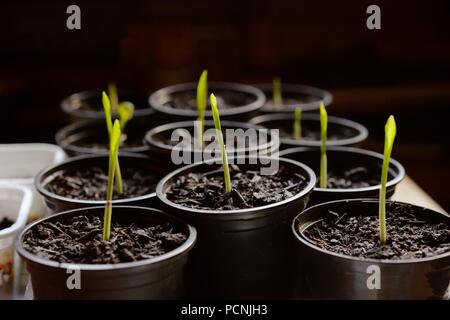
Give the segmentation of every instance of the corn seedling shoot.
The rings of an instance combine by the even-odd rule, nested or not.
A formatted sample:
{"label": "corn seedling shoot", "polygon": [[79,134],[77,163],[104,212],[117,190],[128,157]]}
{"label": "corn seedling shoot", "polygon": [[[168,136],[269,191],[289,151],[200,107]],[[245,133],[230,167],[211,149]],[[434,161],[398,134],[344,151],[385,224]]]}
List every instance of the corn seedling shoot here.
{"label": "corn seedling shoot", "polygon": [[[121,133],[119,120],[115,120],[114,124],[111,131],[110,141],[109,158],[108,178],[107,185],[106,201],[104,217],[103,232],[103,241],[110,241],[111,226],[112,208],[113,189],[115,176],[116,167],[118,163],[118,153]],[[120,176],[115,178],[120,180]]]}
{"label": "corn seedling shoot", "polygon": [[273,79],[273,102],[276,108],[278,109],[281,107],[282,103],[281,81],[279,77],[277,77]]}
{"label": "corn seedling shoot", "polygon": [[[135,108],[133,103],[126,101],[122,101],[124,102],[119,103],[118,110],[118,114],[120,126],[122,133],[124,132],[126,125],[130,119],[132,119],[134,112]],[[124,135],[123,133],[122,136]]]}
{"label": "corn seedling shoot", "polygon": [[117,112],[118,110],[119,105],[119,101],[117,89],[116,85],[113,83],[109,83],[108,86],[108,94],[110,98],[111,108],[113,113]]}
{"label": "corn seedling shoot", "polygon": [[326,150],[327,132],[328,116],[324,105],[322,101],[320,104],[320,114],[321,136],[321,147],[320,170],[320,188],[326,189],[327,187],[327,157]]}
{"label": "corn seedling shoot", "polygon": [[301,114],[302,112],[301,107],[297,107],[294,112],[294,119],[293,130],[294,138],[297,139],[301,139]]}
{"label": "corn seedling shoot", "polygon": [[216,97],[211,93],[210,100],[211,108],[215,127],[216,131],[216,136],[218,140],[220,146],[222,157],[224,176],[225,189],[226,193],[231,192],[231,181],[227,154],[224,142],[221,126],[219,114]]}
{"label": "corn seedling shoot", "polygon": [[207,83],[207,70],[204,70],[202,73],[198,82],[197,89],[197,100],[198,118],[199,123],[200,121],[199,135],[198,133],[199,139],[198,143],[199,142],[198,146],[201,147],[203,144],[204,120],[205,122],[205,113],[207,102],[207,90],[208,92]]}
{"label": "corn seedling shoot", "polygon": [[379,223],[380,241],[383,246],[386,242],[387,238],[386,225],[386,187],[388,175],[389,165],[391,155],[396,134],[396,125],[394,117],[391,115],[388,119],[385,126],[384,158],[383,161],[381,177],[381,187],[379,197]]}
{"label": "corn seedling shoot", "polygon": [[[104,109],[107,127],[109,139],[111,144],[111,140],[113,128],[111,112],[111,105],[110,100],[108,96],[105,92],[102,92],[102,102]],[[116,188],[118,193],[121,194],[123,191],[121,172],[117,156],[116,162],[117,162],[115,167],[115,174]]]}

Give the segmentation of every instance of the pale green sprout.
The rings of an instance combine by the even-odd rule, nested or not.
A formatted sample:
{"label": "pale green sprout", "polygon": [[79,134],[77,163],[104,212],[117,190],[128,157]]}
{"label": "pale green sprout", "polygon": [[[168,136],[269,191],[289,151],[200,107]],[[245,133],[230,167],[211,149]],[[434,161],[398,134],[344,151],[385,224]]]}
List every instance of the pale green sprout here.
{"label": "pale green sprout", "polygon": [[116,85],[113,83],[109,83],[108,86],[108,94],[110,98],[111,108],[112,112],[114,113],[118,111],[119,103],[118,93]]}
{"label": "pale green sprout", "polygon": [[106,202],[104,215],[103,232],[103,241],[109,241],[110,239],[111,228],[112,206],[113,188],[116,169],[118,162],[118,153],[121,133],[119,120],[115,120],[114,124],[112,128],[110,139],[109,160],[108,177],[106,198]]}
{"label": "pale green sprout", "polygon": [[197,100],[198,118],[199,122],[200,120],[199,137],[199,146],[203,146],[203,134],[204,130],[205,112],[207,104],[207,94],[208,90],[207,83],[207,70],[204,70],[201,75],[198,82],[197,89]]}
{"label": "pale green sprout", "polygon": [[320,171],[320,188],[326,189],[327,187],[327,156],[326,151],[327,131],[328,119],[327,112],[324,105],[322,101],[321,100],[320,107],[320,114],[321,136],[321,148]]}
{"label": "pale green sprout", "polygon": [[[110,100],[108,96],[105,92],[102,92],[102,102],[104,109],[107,127],[109,139],[111,140],[112,132],[113,128],[111,112],[111,105]],[[117,161],[115,168],[115,173],[116,191],[120,194],[123,192],[122,179],[120,167],[117,158],[116,162]]]}
{"label": "pale green sprout", "polygon": [[221,150],[223,166],[224,176],[225,189],[226,193],[231,192],[231,181],[227,154],[224,142],[221,126],[219,114],[216,97],[211,93],[210,98],[211,107],[215,128],[216,130],[216,134]]}
{"label": "pale green sprout", "polygon": [[388,175],[389,165],[391,155],[396,134],[396,123],[394,117],[391,115],[388,119],[385,126],[384,158],[383,161],[381,177],[381,187],[379,197],[379,223],[380,241],[383,246],[386,242],[387,238],[386,225],[386,187]]}
{"label": "pale green sprout", "polygon": [[301,131],[302,133],[301,126],[301,114],[302,112],[301,107],[296,107],[295,111],[294,112],[294,121],[293,128],[294,138],[297,139],[301,139]]}
{"label": "pale green sprout", "polygon": [[282,103],[282,102],[281,81],[279,77],[275,77],[273,80],[273,102],[276,108],[278,109],[281,107]]}
{"label": "pale green sprout", "polygon": [[126,125],[130,119],[132,119],[134,113],[135,107],[133,103],[126,101],[122,101],[124,102],[119,103],[118,109],[118,113],[119,121],[122,133],[125,129]]}

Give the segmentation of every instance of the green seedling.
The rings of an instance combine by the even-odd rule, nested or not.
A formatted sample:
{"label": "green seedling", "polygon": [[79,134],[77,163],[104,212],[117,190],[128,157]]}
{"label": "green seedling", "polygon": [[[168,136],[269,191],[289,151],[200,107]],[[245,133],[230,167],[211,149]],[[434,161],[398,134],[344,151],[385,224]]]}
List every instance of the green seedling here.
{"label": "green seedling", "polygon": [[119,105],[119,101],[117,88],[115,84],[113,83],[109,83],[108,86],[108,94],[110,98],[112,112],[115,113],[118,111]]}
{"label": "green seedling", "polygon": [[115,120],[114,124],[112,127],[110,139],[109,162],[108,176],[107,189],[105,210],[104,214],[103,235],[103,241],[110,241],[111,226],[112,208],[112,202],[114,181],[115,177],[116,167],[118,163],[118,153],[121,133],[119,120]]}
{"label": "green seedling", "polygon": [[381,177],[381,187],[379,197],[379,223],[380,241],[383,246],[386,242],[387,238],[386,225],[386,187],[388,175],[389,165],[391,155],[396,134],[396,123],[394,117],[391,115],[388,119],[385,126],[384,158],[383,161]]}
{"label": "green seedling", "polygon": [[134,112],[135,108],[133,103],[126,101],[124,101],[119,103],[118,110],[119,124],[120,122],[121,131],[124,132],[125,130],[126,125],[130,119],[132,119]]}
{"label": "green seedling", "polygon": [[279,77],[275,77],[273,80],[273,102],[276,108],[278,109],[281,107],[282,103],[282,102],[281,81]]}
{"label": "green seedling", "polygon": [[222,157],[224,175],[225,189],[226,193],[231,192],[231,181],[227,154],[224,142],[221,126],[219,114],[216,97],[212,93],[210,96],[210,101],[213,118],[216,131],[216,135],[220,145]]}
{"label": "green seedling", "polygon": [[[105,92],[102,92],[102,102],[104,109],[107,127],[109,139],[111,144],[111,140],[113,128],[111,112],[111,105],[110,100],[108,96]],[[120,195],[123,191],[122,180],[120,167],[117,158],[117,162],[115,168],[115,174],[116,190]],[[119,125],[120,127],[120,122]]]}
{"label": "green seedling", "polygon": [[328,116],[324,105],[322,101],[320,104],[320,113],[321,135],[321,148],[320,171],[320,188],[326,189],[327,187],[327,157],[326,150],[327,132]]}
{"label": "green seedling", "polygon": [[297,107],[294,112],[294,121],[293,128],[294,138],[297,139],[301,139],[301,114],[302,112],[301,107]]}
{"label": "green seedling", "polygon": [[204,128],[205,114],[207,102],[207,94],[208,90],[207,85],[207,70],[204,70],[202,73],[198,82],[197,89],[197,100],[198,118],[199,122],[200,120],[199,137],[199,146],[203,146],[203,136]]}

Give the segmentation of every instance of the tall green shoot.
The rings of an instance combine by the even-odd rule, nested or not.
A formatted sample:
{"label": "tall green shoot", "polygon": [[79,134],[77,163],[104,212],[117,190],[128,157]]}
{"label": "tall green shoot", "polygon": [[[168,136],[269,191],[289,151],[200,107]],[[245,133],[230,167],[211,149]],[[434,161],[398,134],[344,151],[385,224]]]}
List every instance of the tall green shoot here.
{"label": "tall green shoot", "polygon": [[323,103],[322,101],[320,104],[320,114],[321,136],[321,148],[320,171],[320,188],[326,189],[327,187],[327,156],[326,151],[327,131],[328,119],[327,112]]}
{"label": "tall green shoot", "polygon": [[130,119],[132,119],[134,112],[135,108],[133,103],[126,101],[124,101],[119,103],[118,109],[118,113],[119,121],[122,133],[125,129],[126,125]]}
{"label": "tall green shoot", "polygon": [[220,145],[222,157],[224,176],[225,189],[226,193],[231,192],[231,181],[227,154],[224,142],[219,114],[216,97],[211,93],[210,98],[211,108],[215,127],[216,131],[216,135]]}
{"label": "tall green shoot", "polygon": [[385,126],[384,158],[383,161],[381,177],[381,187],[379,197],[379,225],[380,241],[383,246],[386,242],[387,238],[386,225],[386,187],[388,175],[389,165],[391,155],[396,134],[396,123],[394,117],[391,115],[388,119]]}
{"label": "tall green shoot", "polygon": [[[111,143],[111,139],[113,127],[112,120],[111,111],[111,105],[110,100],[108,96],[105,92],[102,92],[102,102],[104,109],[107,127],[108,133],[108,135]],[[120,195],[123,191],[122,179],[120,167],[118,161],[118,157],[117,157],[115,169],[115,174],[116,190]]]}
{"label": "tall green shoot", "polygon": [[118,93],[116,85],[113,83],[109,83],[108,86],[108,94],[110,98],[112,112],[114,112],[114,113],[118,111],[119,103]]}
{"label": "tall green shoot", "polygon": [[301,114],[302,112],[301,107],[296,107],[296,108],[294,112],[294,121],[293,128],[294,138],[297,139],[301,139]]}
{"label": "tall green shoot", "polygon": [[106,241],[110,240],[111,227],[112,207],[113,187],[114,183],[115,173],[117,163],[121,132],[120,127],[120,123],[116,119],[112,128],[110,139],[109,160],[108,177],[106,198],[106,202],[104,215],[103,232],[103,240]]}
{"label": "tall green shoot", "polygon": [[200,123],[199,142],[199,146],[203,146],[203,134],[204,130],[205,112],[207,104],[207,94],[208,90],[207,83],[207,70],[204,70],[201,75],[198,82],[197,89],[197,103],[198,115],[198,119]]}
{"label": "tall green shoot", "polygon": [[281,81],[279,77],[275,77],[273,80],[273,99],[272,99],[275,106],[278,110],[281,107],[282,103],[282,96],[281,85]]}

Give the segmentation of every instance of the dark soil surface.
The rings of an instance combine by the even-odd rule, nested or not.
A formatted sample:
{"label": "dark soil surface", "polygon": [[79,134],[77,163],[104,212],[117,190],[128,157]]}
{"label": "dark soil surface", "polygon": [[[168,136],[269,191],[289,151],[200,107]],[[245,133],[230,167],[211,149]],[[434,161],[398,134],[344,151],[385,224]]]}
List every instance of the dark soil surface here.
{"label": "dark soil surface", "polygon": [[[328,171],[327,188],[334,189],[346,189],[363,188],[378,185],[380,184],[381,174],[380,170],[370,170],[365,167],[359,166],[349,170],[333,171]],[[320,185],[320,180],[315,184],[318,188]]]}
{"label": "dark soil surface", "polygon": [[440,222],[415,215],[412,206],[407,205],[395,207],[387,205],[387,243],[383,246],[379,243],[378,222],[378,215],[352,215],[345,212],[330,212],[331,214],[306,229],[304,235],[319,247],[329,251],[355,257],[400,260],[429,257],[445,253],[450,251],[450,226],[449,219]]}
{"label": "dark soil surface", "polygon": [[[109,150],[109,141],[106,137],[90,136],[88,137],[71,142],[72,145],[80,147],[92,149],[97,150]],[[140,136],[128,136],[126,140],[121,143],[120,148],[127,148],[140,147],[144,145],[143,139],[144,137],[144,133]]]}
{"label": "dark soil surface", "polygon": [[156,225],[142,228],[134,225],[120,225],[116,223],[112,224],[110,241],[103,241],[102,236],[103,220],[98,216],[89,214],[77,216],[60,222],[44,222],[37,225],[25,234],[23,246],[26,250],[42,258],[63,263],[102,264],[112,264],[142,260],[159,256],[176,248],[188,239],[185,234],[174,232],[173,227],[170,223]]}
{"label": "dark soil surface", "polygon": [[307,183],[307,178],[289,170],[281,165],[276,175],[260,175],[260,171],[241,171],[237,165],[230,165],[230,174],[232,182],[232,192],[225,194],[222,168],[217,170],[201,174],[199,173],[191,173],[179,177],[170,187],[167,192],[167,198],[176,203],[187,207],[201,209],[226,210],[231,210],[258,207],[282,201],[291,197],[303,190]]}
{"label": "dark soil surface", "polygon": [[[256,98],[252,95],[245,93],[236,92],[232,91],[223,91],[217,90],[215,93],[217,100],[219,110],[240,107],[247,105],[255,101]],[[171,94],[171,99],[164,104],[164,106],[169,107],[180,109],[197,110],[196,91],[191,91],[187,92],[182,92]],[[207,99],[207,110],[211,110],[209,99]]]}
{"label": "dark soil surface", "polygon": [[[320,127],[319,130],[315,130],[311,128],[303,128],[302,126],[302,134],[300,139],[298,140],[317,141],[321,141],[321,136]],[[345,134],[341,134],[333,133],[332,134],[328,134],[327,139],[327,141],[332,141],[341,140],[349,138],[349,135]],[[280,127],[279,132],[280,138],[289,139],[296,139],[292,130],[288,132],[281,128]]]}
{"label": "dark soil surface", "polygon": [[[107,180],[108,180],[107,171],[99,167],[86,168],[69,170],[57,172],[51,180],[45,186],[47,190],[57,195],[73,199],[84,200],[104,200],[106,196]],[[119,199],[137,197],[154,192],[157,183],[159,178],[155,175],[150,174],[137,169],[128,168],[122,169],[123,193],[119,195],[114,191],[113,199]]]}
{"label": "dark soil surface", "polygon": [[[272,99],[267,99],[264,108],[267,109],[279,110],[287,106],[293,106],[297,107],[298,105],[300,108],[302,103],[308,103],[314,101],[319,101],[320,99],[316,97],[306,96],[301,97],[297,98],[292,98],[284,97],[283,95],[282,101],[282,105],[278,107],[275,105]],[[268,95],[272,96],[273,94],[271,91],[270,93],[266,93],[266,97]]]}
{"label": "dark soil surface", "polygon": [[1,230],[5,229],[9,227],[13,224],[14,224],[14,221],[9,220],[7,217],[3,217],[0,221],[0,230]]}
{"label": "dark soil surface", "polygon": [[[81,101],[77,101],[78,106],[82,110],[97,111],[104,111],[103,106],[101,100],[101,95],[99,92],[99,96],[94,98],[94,97],[86,99],[82,99]],[[130,95],[132,96],[124,95],[120,95],[120,91],[119,94],[120,102],[124,101],[128,101],[133,103],[136,109],[142,109],[149,108],[147,101],[147,96],[137,95]]]}

